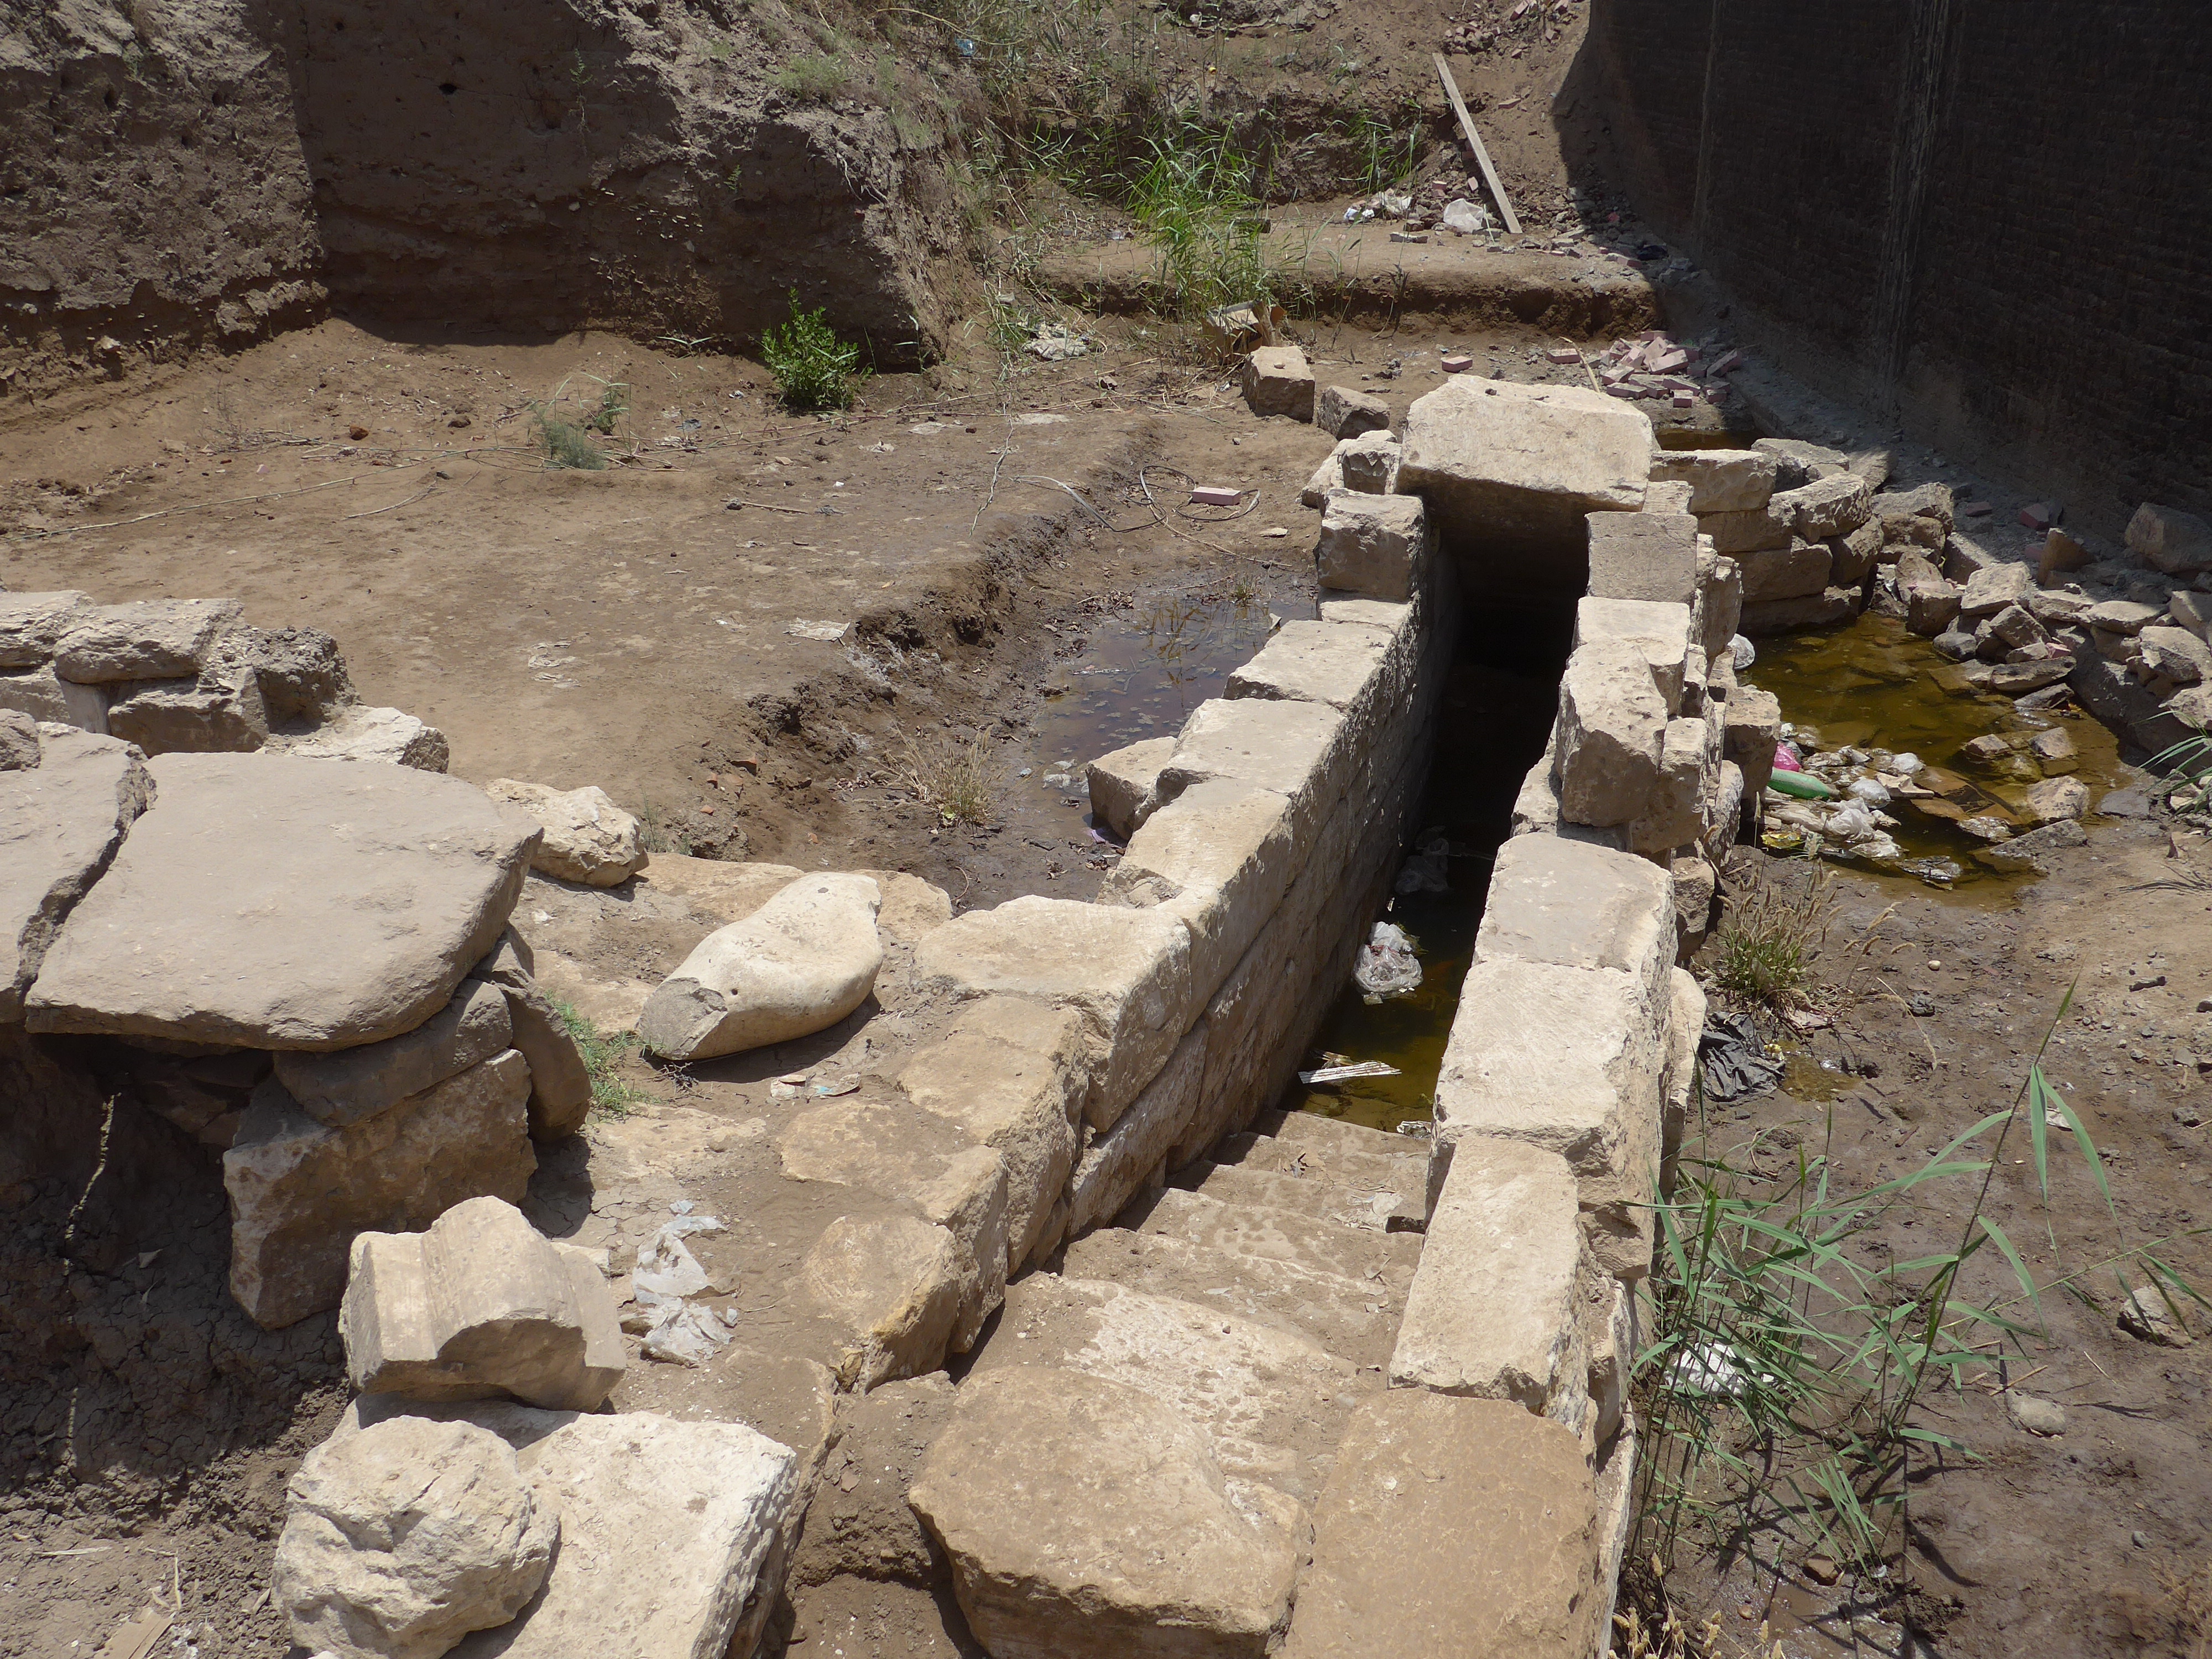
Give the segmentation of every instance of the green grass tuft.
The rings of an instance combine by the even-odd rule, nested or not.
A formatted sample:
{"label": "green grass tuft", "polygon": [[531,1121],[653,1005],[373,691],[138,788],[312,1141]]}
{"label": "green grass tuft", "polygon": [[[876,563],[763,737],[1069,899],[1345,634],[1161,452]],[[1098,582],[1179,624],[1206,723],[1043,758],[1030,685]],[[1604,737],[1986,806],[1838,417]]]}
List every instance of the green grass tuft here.
{"label": "green grass tuft", "polygon": [[849,76],[845,65],[835,57],[816,54],[795,58],[779,71],[774,82],[779,89],[793,97],[811,102],[826,103],[836,98],[845,88]]}
{"label": "green grass tuft", "polygon": [[845,409],[854,402],[856,382],[864,377],[859,367],[861,348],[856,343],[842,342],[825,319],[824,308],[804,311],[794,289],[790,297],[791,315],[788,323],[768,328],[762,336],[762,354],[787,407],[797,410]]}
{"label": "green grass tuft", "polygon": [[623,1060],[640,1050],[641,1040],[635,1032],[604,1032],[568,1003],[556,999],[552,1005],[582,1058],[590,1078],[594,1110],[615,1118],[626,1117],[635,1104],[652,1101],[653,1097],[635,1088],[617,1073]]}

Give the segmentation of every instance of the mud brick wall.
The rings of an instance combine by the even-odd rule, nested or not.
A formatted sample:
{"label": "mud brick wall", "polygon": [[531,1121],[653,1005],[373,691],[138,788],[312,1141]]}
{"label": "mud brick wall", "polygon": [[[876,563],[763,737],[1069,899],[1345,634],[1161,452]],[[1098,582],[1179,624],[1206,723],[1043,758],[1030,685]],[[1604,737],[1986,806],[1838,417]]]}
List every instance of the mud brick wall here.
{"label": "mud brick wall", "polygon": [[1584,66],[1605,94],[1620,179],[1655,226],[1693,255],[1740,302],[1739,320],[1788,368],[1828,390],[1897,410],[1911,436],[1952,454],[1996,459],[2103,515],[2146,499],[2212,508],[2212,245],[2201,210],[2201,160],[2212,147],[2212,32],[2185,0],[2111,0],[2055,9],[1986,0],[1887,0],[1847,8],[1806,7],[1777,0],[1595,0]]}

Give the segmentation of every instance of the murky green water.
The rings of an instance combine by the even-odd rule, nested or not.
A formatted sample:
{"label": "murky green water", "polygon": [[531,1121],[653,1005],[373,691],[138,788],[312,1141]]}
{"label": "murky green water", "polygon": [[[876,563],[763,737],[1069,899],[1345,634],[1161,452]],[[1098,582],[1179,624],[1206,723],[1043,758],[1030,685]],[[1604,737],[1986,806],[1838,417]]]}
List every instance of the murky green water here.
{"label": "murky green water", "polygon": [[[2008,697],[1986,694],[1953,695],[1939,684],[1938,672],[1956,667],[1898,621],[1869,614],[1843,629],[1759,641],[1759,660],[1741,678],[1778,697],[1785,720],[1814,728],[1823,750],[1846,745],[1917,754],[1923,762],[1958,773],[1996,800],[2013,807],[2038,775],[2029,770],[2008,777],[1976,767],[1960,753],[1969,741],[1989,733],[2012,734],[2056,726],[2071,739],[2079,758],[2074,775],[2089,787],[2092,803],[2127,775],[2112,733],[2092,716],[2024,715]],[[1972,858],[1986,843],[1899,800],[1886,809],[1899,823],[1889,832],[1909,859],[1946,857],[1962,867],[1955,891],[1974,901],[2002,900],[2029,877],[1993,873]],[[1913,881],[1911,876],[1882,876],[1883,879]]]}

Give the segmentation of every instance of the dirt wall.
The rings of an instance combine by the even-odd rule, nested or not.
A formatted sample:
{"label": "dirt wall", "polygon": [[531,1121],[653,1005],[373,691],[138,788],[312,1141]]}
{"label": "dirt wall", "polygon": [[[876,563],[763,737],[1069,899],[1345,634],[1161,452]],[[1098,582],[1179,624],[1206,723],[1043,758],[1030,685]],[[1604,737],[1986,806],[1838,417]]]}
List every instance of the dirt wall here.
{"label": "dirt wall", "polygon": [[2058,9],[1988,0],[1880,0],[1842,9],[1760,0],[1595,0],[1582,70],[1606,100],[1615,167],[1646,215],[1692,252],[1753,315],[1746,319],[1787,366],[1829,390],[1896,407],[1915,435],[1952,454],[1997,459],[2109,514],[2148,498],[2202,509],[2212,495],[2212,251],[2196,200],[2212,116],[2201,94],[2212,59],[2200,9],[2178,0],[2112,0]]}

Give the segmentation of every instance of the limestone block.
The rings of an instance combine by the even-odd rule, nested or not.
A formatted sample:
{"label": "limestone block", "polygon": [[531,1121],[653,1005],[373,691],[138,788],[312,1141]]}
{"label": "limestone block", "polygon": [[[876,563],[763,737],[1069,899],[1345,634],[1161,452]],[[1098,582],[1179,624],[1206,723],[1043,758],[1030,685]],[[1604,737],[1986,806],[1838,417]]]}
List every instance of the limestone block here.
{"label": "limestone block", "polygon": [[[1875,495],[1869,505],[1882,534],[1882,539],[1916,545],[1941,546],[1942,537],[1950,533],[1955,521],[1954,492],[1949,485],[1932,481],[1909,489]],[[1934,543],[1923,541],[1923,524],[1933,524],[1939,532]]]}
{"label": "limestone block", "polygon": [[1557,738],[1558,727],[1556,719],[1544,751],[1525,773],[1512,808],[1510,833],[1514,839],[1532,835],[1552,836],[1557,834],[1561,818],[1558,787]]}
{"label": "limestone block", "polygon": [[1187,719],[1174,755],[1160,774],[1160,800],[1170,800],[1194,784],[1217,779],[1234,780],[1282,795],[1290,804],[1293,844],[1310,848],[1327,814],[1343,793],[1358,758],[1344,736],[1344,717],[1324,703],[1241,698],[1204,702]]}
{"label": "limestone block", "polygon": [[1656,781],[1642,813],[1630,824],[1630,848],[1648,857],[1662,857],[1671,849],[1693,842],[1703,831],[1705,803],[1709,784],[1717,767],[1723,726],[1702,716],[1687,716],[1668,722]]}
{"label": "limestone block", "polygon": [[1510,839],[1498,851],[1474,953],[1477,962],[1528,961],[1583,968],[1616,969],[1655,984],[1670,969],[1675,953],[1668,875],[1647,860],[1626,853],[1540,835]]}
{"label": "limestone block", "polygon": [[86,606],[76,611],[53,655],[54,670],[63,679],[86,684],[195,678],[210,658],[219,635],[239,621],[243,609],[239,600],[227,599],[168,599]]}
{"label": "limestone block", "polygon": [[107,732],[136,744],[149,756],[177,751],[249,752],[262,748],[270,736],[269,721],[256,676],[243,665],[212,666],[197,678],[133,682],[114,686],[106,712]]}
{"label": "limestone block", "polygon": [[1870,515],[1872,494],[1864,479],[1847,471],[1820,479],[1777,494],[1768,503],[1769,514],[1778,517],[1786,513],[1790,531],[1803,539],[1815,542],[1850,532],[1866,521]]}
{"label": "limestone block", "polygon": [[785,1174],[795,1181],[838,1183],[863,1188],[911,1205],[922,1219],[949,1231],[959,1249],[957,1306],[950,1341],[955,1352],[967,1352],[983,1324],[1003,1300],[1009,1258],[1006,1170],[999,1152],[975,1144],[950,1121],[910,1106],[835,1100],[801,1115],[787,1126],[776,1140]]}
{"label": "limestone block", "polygon": [[1805,441],[1787,439],[1760,439],[1753,445],[1753,450],[1775,456],[1778,463],[1778,486],[1784,490],[1797,489],[1808,483],[1849,471],[1847,458],[1839,451]]}
{"label": "limestone block", "polygon": [[1711,513],[1698,515],[1699,532],[1710,538],[1716,553],[1735,557],[1746,553],[1788,546],[1792,537],[1791,517],[1787,510],[1771,501],[1767,506],[1750,510]]}
{"label": "limestone block", "polygon": [[1896,585],[1905,606],[1905,619],[1910,631],[1929,639],[1944,631],[1959,614],[1960,590],[1937,571],[1931,562],[1916,552],[1908,552],[1897,561]]}
{"label": "limestone block", "polygon": [[2212,595],[2185,589],[2178,589],[2168,597],[2168,615],[2172,625],[2186,629],[2201,640],[2212,641]]}
{"label": "limestone block", "polygon": [[271,1571],[271,1591],[300,1648],[339,1659],[438,1659],[470,1632],[504,1626],[532,1600],[547,1577],[562,1530],[558,1504],[542,1498],[522,1474],[514,1450],[498,1436],[466,1423],[396,1416],[310,1450],[288,1484],[289,1511]]}
{"label": "limestone block", "polygon": [[1108,753],[1088,763],[1086,769],[1092,817],[1126,840],[1145,822],[1155,803],[1159,773],[1175,750],[1176,738],[1170,737],[1146,740]]}
{"label": "limestone block", "polygon": [[1745,791],[1755,799],[1765,788],[1780,738],[1782,719],[1778,700],[1771,693],[1741,686],[1727,701],[1723,754],[1743,771]]}
{"label": "limestone block", "polygon": [[2139,507],[2124,532],[2127,547],[2156,568],[2171,575],[2191,575],[2212,569],[2212,521],[2180,509],[2145,502]]}
{"label": "limestone block", "polygon": [[1577,647],[1595,641],[1624,641],[1639,649],[1649,665],[1652,678],[1670,714],[1680,709],[1689,635],[1689,609],[1684,604],[1585,597],[1577,603],[1574,642]]}
{"label": "limestone block", "polygon": [[1596,511],[1634,511],[1642,505],[1652,441],[1650,420],[1640,411],[1590,388],[1527,385],[1457,377],[1413,402],[1404,422],[1399,489],[1424,496],[1448,532],[1528,541],[1579,538],[1585,514]]}
{"label": "limestone block", "polygon": [[0,592],[0,670],[15,670],[42,666],[50,661],[62,640],[90,603],[87,594],[70,589],[26,592]]}
{"label": "limestone block", "polygon": [[1704,802],[1702,830],[1698,838],[1707,858],[1717,865],[1739,839],[1747,786],[1743,771],[1736,761],[1723,760],[1716,770]]}
{"label": "limestone block", "polygon": [[[471,1636],[453,1650],[456,1659],[720,1659],[727,1653],[750,1654],[776,1599],[772,1573],[798,1518],[803,1464],[799,1455],[739,1422],[677,1421],[654,1413],[576,1414],[489,1401],[416,1408],[416,1413],[470,1421],[507,1440],[539,1502],[560,1514],[561,1545],[540,1595],[512,1625]],[[341,1426],[393,1410],[379,1396],[352,1407]]]}
{"label": "limestone block", "polygon": [[327,1127],[342,1127],[375,1115],[512,1047],[513,1026],[505,997],[497,988],[466,979],[447,1007],[413,1030],[382,1042],[327,1052],[285,1051],[275,1056],[276,1075],[303,1112]]}
{"label": "limestone block", "polygon": [[1356,1391],[1370,1387],[1352,1364],[1302,1335],[1237,1316],[1213,1305],[1135,1291],[1118,1284],[1038,1273],[1012,1284],[998,1332],[976,1360],[971,1380],[1010,1368],[1044,1364],[1105,1382],[1141,1388],[1204,1431],[1224,1473],[1262,1483],[1304,1503],[1316,1496]]}
{"label": "limestone block", "polygon": [[528,1071],[519,1052],[508,1050],[382,1113],[343,1128],[331,1128],[307,1116],[272,1078],[257,1090],[222,1164],[232,1216],[231,1293],[258,1323],[275,1329],[341,1303],[352,1243],[364,1231],[398,1232],[423,1229],[458,1202],[484,1194],[519,1203],[537,1164],[527,1137]]}
{"label": "limestone block", "polygon": [[1668,872],[1673,887],[1674,922],[1686,950],[1693,948],[1709,929],[1718,880],[1718,872],[1706,858],[1694,854],[1678,854],[1668,860]]}
{"label": "limestone block", "polygon": [[1322,461],[1301,490],[1300,501],[1304,507],[1318,509],[1322,507],[1331,494],[1346,489],[1343,475],[1342,453],[1352,441],[1343,441]]}
{"label": "limestone block", "polygon": [[349,1382],[356,1393],[439,1401],[509,1396],[546,1408],[592,1412],[602,1404],[625,1371],[627,1362],[611,1290],[590,1253],[544,1239],[510,1203],[486,1195],[456,1204],[421,1233],[363,1232],[354,1239],[339,1322]]}
{"label": "limestone block", "polygon": [[1205,1067],[1207,1028],[1202,1019],[1178,1046],[1159,1073],[1109,1130],[1097,1137],[1076,1164],[1069,1186],[1069,1230],[1077,1234],[1111,1219],[1142,1188],[1150,1176],[1161,1167],[1196,1110]]}
{"label": "limestone block", "polygon": [[1324,592],[1318,605],[1321,621],[1332,623],[1353,623],[1381,629],[1395,635],[1403,633],[1410,623],[1414,611],[1412,603],[1395,603],[1351,597],[1334,597]]}
{"label": "limestone block", "polygon": [[1322,587],[1387,601],[1407,601],[1417,587],[1431,544],[1425,507],[1419,497],[1404,495],[1372,495],[1348,490],[1330,495],[1325,502],[1316,554],[1319,583]]}
{"label": "limestone block", "polygon": [[967,1006],[945,1040],[916,1054],[896,1079],[913,1103],[957,1125],[977,1143],[994,1149],[1003,1162],[1006,1186],[1007,1271],[1015,1271],[1036,1247],[1054,1200],[1063,1193],[1079,1148],[1077,1127],[1088,1087],[1082,1023],[1077,1014],[1006,997],[989,997]]}
{"label": "limestone block", "polygon": [[59,679],[48,666],[0,672],[0,709],[17,711],[37,721],[70,726],[94,733],[106,734],[107,689],[101,686],[82,685]]}
{"label": "limestone block", "polygon": [[441,774],[449,764],[449,744],[441,732],[398,708],[358,707],[346,708],[328,723],[299,737],[280,740],[284,752],[305,759],[357,761],[397,765]]}
{"label": "limestone block", "polygon": [[1686,482],[1654,480],[1647,483],[1644,502],[1639,511],[1651,514],[1692,514],[1693,486]]}
{"label": "limestone block", "polygon": [[1832,551],[1824,544],[1794,538],[1788,547],[1744,553],[1738,561],[1742,569],[1742,598],[1747,605],[1821,593],[1828,585],[1834,562]]}
{"label": "limestone block", "polygon": [[1386,430],[1374,430],[1340,442],[1334,453],[1344,489],[1358,493],[1389,495],[1395,492],[1403,450],[1398,440]]}
{"label": "limestone block", "polygon": [[1856,591],[1832,586],[1816,594],[1745,604],[1739,622],[1740,629],[1748,637],[1758,638],[1776,633],[1837,625],[1848,621],[1858,612],[1858,599]]}
{"label": "limestone block", "polygon": [[1589,1375],[1593,1417],[1593,1439],[1603,1448],[1623,1428],[1629,1407],[1629,1382],[1638,1346],[1637,1299],[1630,1287],[1614,1280],[1603,1316],[1585,1318],[1589,1334]]}
{"label": "limestone block", "polygon": [[1178,917],[1159,908],[1126,908],[1028,896],[988,910],[969,911],[924,938],[915,950],[917,988],[969,999],[1003,994],[1074,1011],[1084,1023],[1085,1066],[1090,1079],[1084,1111],[1095,1129],[1108,1128],[1165,1062],[1195,1014],[1188,930]]}
{"label": "limestone block", "polygon": [[2033,572],[2026,563],[1998,561],[1985,567],[1969,577],[1961,593],[1959,614],[1966,622],[1978,622],[2014,606],[2023,607],[2036,591]]}
{"label": "limestone block", "polygon": [[1558,734],[1559,814],[1564,821],[1601,826],[1626,823],[1640,813],[1656,783],[1668,714],[1645,652],[1632,641],[1601,638],[1575,649],[1561,679]]}
{"label": "limestone block", "polygon": [[843,1018],[868,999],[884,957],[875,919],[882,900],[877,883],[866,876],[824,873],[791,883],[744,921],[719,928],[702,940],[653,994],[638,1018],[638,1030],[647,1050],[667,1059],[683,1060],[736,1053],[821,1030]]}
{"label": "limestone block", "polygon": [[1228,697],[1322,702],[1352,718],[1346,738],[1364,747],[1371,741],[1377,721],[1399,715],[1398,696],[1410,666],[1407,642],[1383,629],[1353,623],[1325,620],[1283,622],[1254,658],[1231,672],[1226,690]]}
{"label": "limestone block", "polygon": [[73,910],[27,1000],[33,1029],[235,1043],[264,1048],[332,1049],[378,1041],[414,1029],[449,1001],[467,969],[492,946],[513,908],[536,834],[514,823],[472,784],[410,769],[342,768],[271,755],[168,754],[149,763],[155,797],[92,893]]}
{"label": "limestone block", "polygon": [[532,1139],[544,1143],[556,1140],[580,1130],[594,1102],[590,1072],[564,1019],[526,969],[497,967],[501,953],[496,951],[471,971],[473,977],[497,984],[507,1004],[512,1045],[523,1054],[530,1070],[529,1126]]}
{"label": "limestone block", "polygon": [[1655,481],[1686,482],[1693,491],[1688,510],[1698,514],[1755,510],[1765,507],[1776,489],[1779,458],[1759,450],[1698,449],[1657,452],[1652,456],[1650,476]]}
{"label": "limestone block", "polygon": [[1657,514],[1648,510],[1635,514],[1592,513],[1586,519],[1589,564],[1588,592],[1598,599],[1690,605],[1696,596],[1697,522],[1689,515]]}
{"label": "limestone block", "polygon": [[1434,1137],[1441,1143],[1478,1135],[1518,1140],[1562,1155],[1577,1174],[1592,1252],[1616,1277],[1636,1278],[1649,1271],[1651,1239],[1649,1205],[1656,1187],[1659,1146],[1659,1094],[1669,1007],[1666,989],[1622,970],[1508,960],[1475,963],[1468,975],[1438,1079]]}
{"label": "limestone block", "polygon": [[1711,663],[1717,664],[1728,658],[1731,641],[1740,629],[1742,593],[1741,567],[1735,559],[1714,556],[1709,572],[1700,560],[1700,598],[1702,601],[1702,632],[1698,643],[1704,647]]}
{"label": "limestone block", "polygon": [[1301,988],[1318,974],[1325,951],[1319,950],[1310,923],[1310,899],[1326,878],[1310,870],[1292,884],[1277,912],[1218,988],[1204,1015],[1207,1034],[1206,1064],[1192,1123],[1170,1150],[1170,1168],[1189,1161],[1208,1150],[1222,1134],[1240,1127],[1273,1094],[1289,1069],[1283,1043],[1297,1017]]}
{"label": "limestone block", "polygon": [[1262,1659],[1281,1636],[1304,1537],[1299,1505],[1270,1489],[1224,1475],[1196,1422],[1141,1387],[1026,1364],[997,1370],[962,1385],[950,1425],[933,1445],[909,1498],[951,1562],[956,1595],[975,1638],[996,1659]]}
{"label": "limestone block", "polygon": [[840,1217],[822,1234],[802,1263],[801,1280],[816,1302],[852,1334],[835,1367],[842,1387],[866,1391],[883,1382],[926,1374],[941,1366],[956,1328],[969,1263],[948,1229],[903,1213],[863,1218]]}
{"label": "limestone block", "polygon": [[1194,785],[1156,812],[1132,838],[1124,857],[1101,884],[1100,904],[1164,908],[1182,920],[1188,930],[1191,994],[1209,997],[1271,918],[1310,851],[1294,843],[1289,802],[1279,794],[1225,778]]}
{"label": "limestone block", "polygon": [[1243,391],[1249,410],[1258,416],[1285,416],[1299,421],[1312,421],[1316,407],[1314,376],[1303,349],[1294,345],[1256,347],[1247,360],[1243,371]]}
{"label": "limestone block", "polygon": [[2088,810],[2090,798],[2088,787],[2075,777],[2063,776],[2045,780],[2025,790],[2020,814],[2029,823],[2037,825],[2078,818]]}
{"label": "limestone block", "polygon": [[1610,1583],[1600,1581],[1597,1503],[1590,1468],[1573,1435],[1502,1401],[1452,1398],[1420,1390],[1392,1390],[1360,1406],[1314,1514],[1311,1558],[1301,1580],[1284,1659],[1532,1659],[1538,1654],[1571,1659],[1603,1651]]}
{"label": "limestone block", "polygon": [[2138,635],[2145,628],[2158,623],[2162,614],[2159,607],[2128,600],[2108,600],[2094,605],[2080,615],[2081,623],[2093,629],[2130,636]]}
{"label": "limestone block", "polygon": [[152,799],[153,786],[137,750],[113,738],[75,732],[51,732],[42,739],[33,731],[38,765],[0,772],[0,1024],[14,1024],[23,1018],[25,1000],[62,926],[110,865],[130,828]]}
{"label": "limestone block", "polygon": [[539,824],[544,833],[532,860],[532,867],[550,877],[594,886],[613,886],[645,866],[647,858],[641,845],[639,820],[619,807],[599,787],[589,786],[562,793],[542,785],[497,778],[485,787],[491,799],[517,806]]}
{"label": "limestone block", "polygon": [[2137,636],[2140,649],[2139,664],[2147,678],[2162,679],[2183,688],[2212,678],[2212,647],[2197,635],[2181,628],[2153,625],[2144,628]]}
{"label": "limestone block", "polygon": [[1382,399],[1371,394],[1332,384],[1320,391],[1315,401],[1314,424],[1334,438],[1349,439],[1376,430],[1388,430],[1391,419],[1389,407]]}
{"label": "limestone block", "polygon": [[0,771],[29,770],[40,766],[42,753],[38,721],[15,710],[0,709]]}
{"label": "limestone block", "polygon": [[1883,550],[1879,526],[1871,521],[1846,534],[1831,538],[1826,544],[1831,553],[1830,584],[1841,587],[1856,587],[1865,582],[1874,571]]}
{"label": "limestone block", "polygon": [[1706,1018],[1707,1000],[1703,988],[1690,971],[1677,966],[1671,972],[1667,1054],[1662,1079],[1662,1191],[1671,1190],[1672,1161],[1679,1150],[1698,1085],[1698,1050]]}
{"label": "limestone block", "polygon": [[1586,1344],[1577,1320],[1583,1251],[1575,1175],[1558,1153],[1514,1141],[1475,1135],[1452,1141],[1441,1194],[1431,1206],[1428,1228],[1389,1370],[1392,1386],[1510,1401],[1580,1436],[1589,1413]]}

